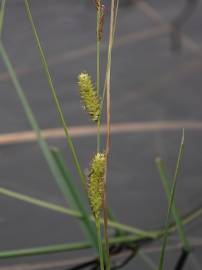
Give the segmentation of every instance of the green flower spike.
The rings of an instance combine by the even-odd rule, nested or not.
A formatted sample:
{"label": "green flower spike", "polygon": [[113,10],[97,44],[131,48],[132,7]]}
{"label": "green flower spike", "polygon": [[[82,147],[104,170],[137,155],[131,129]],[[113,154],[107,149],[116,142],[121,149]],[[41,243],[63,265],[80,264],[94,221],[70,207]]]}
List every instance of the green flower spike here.
{"label": "green flower spike", "polygon": [[105,166],[106,158],[105,154],[101,153],[97,153],[93,159],[92,159],[90,167],[90,171],[88,187],[88,195],[91,208],[93,214],[96,221],[98,221],[100,216],[101,208],[102,210],[104,191],[104,182]]}
{"label": "green flower spike", "polygon": [[96,122],[98,121],[100,114],[100,98],[94,88],[91,78],[91,76],[86,73],[81,73],[78,77],[78,83],[80,92],[81,100],[83,104],[84,108],[88,113],[93,121]]}

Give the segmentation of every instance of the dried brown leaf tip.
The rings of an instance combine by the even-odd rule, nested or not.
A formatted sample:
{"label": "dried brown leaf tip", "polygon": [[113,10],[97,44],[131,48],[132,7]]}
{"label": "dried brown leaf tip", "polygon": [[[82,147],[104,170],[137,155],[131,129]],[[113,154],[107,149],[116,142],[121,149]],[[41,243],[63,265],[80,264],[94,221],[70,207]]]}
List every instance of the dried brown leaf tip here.
{"label": "dried brown leaf tip", "polygon": [[93,158],[90,165],[90,170],[88,188],[88,195],[91,208],[93,214],[96,220],[99,219],[101,210],[102,209],[104,192],[104,178],[106,161],[106,157],[104,153],[97,153]]}
{"label": "dried brown leaf tip", "polygon": [[90,116],[90,118],[93,120],[91,121],[97,122],[99,118],[100,114],[100,98],[95,90],[91,77],[88,73],[80,73],[78,77],[78,82],[80,93],[81,100],[84,108]]}

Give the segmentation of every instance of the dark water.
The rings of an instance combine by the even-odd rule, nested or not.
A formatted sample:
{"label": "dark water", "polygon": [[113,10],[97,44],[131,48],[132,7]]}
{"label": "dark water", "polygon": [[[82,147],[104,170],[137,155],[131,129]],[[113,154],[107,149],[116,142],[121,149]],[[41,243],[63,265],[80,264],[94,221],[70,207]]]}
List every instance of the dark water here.
{"label": "dark water", "polygon": [[[119,220],[144,229],[157,229],[163,226],[167,207],[167,203],[154,162],[155,157],[159,155],[164,158],[171,177],[174,169],[181,132],[181,127],[185,124],[185,151],[182,171],[177,188],[176,202],[183,214],[202,205],[201,188],[201,177],[202,173],[201,158],[202,139],[201,126],[202,113],[201,104],[201,67],[201,17],[202,7],[200,3],[190,19],[182,26],[183,34],[182,47],[180,51],[171,51],[172,43],[168,32],[156,33],[165,23],[173,20],[182,9],[184,2],[149,0],[145,5],[137,4],[120,8],[117,35],[117,42],[113,54],[112,87],[112,123],[137,122],[147,125],[142,131],[127,132],[112,135],[109,181],[109,202]],[[31,1],[32,12],[50,67],[67,122],[71,126],[91,124],[81,109],[76,84],[77,74],[86,69],[95,79],[95,54],[94,50],[95,28],[95,11],[88,1],[60,0]],[[22,0],[12,0],[7,3],[3,36],[3,42],[16,69],[25,92],[41,128],[54,128],[59,127],[57,115],[50,94],[47,83],[44,77],[28,20],[27,20]],[[12,249],[85,240],[74,219],[1,196],[0,201],[0,230],[1,234],[0,249]],[[0,145],[0,176],[1,186],[58,204],[66,205],[36,143],[32,142],[22,144]],[[6,73],[5,68],[1,60],[0,65],[0,133],[21,132],[30,128],[15,91]],[[193,247],[194,256],[189,258],[185,269],[201,269],[201,218],[186,227],[187,234],[193,244],[197,242],[199,246]],[[95,152],[95,136],[73,138],[83,168],[87,168],[91,154]],[[78,253],[70,253],[42,257],[0,261],[0,269],[4,269],[3,265],[25,264],[78,258]],[[64,153],[69,167],[78,182],[71,158],[64,139],[49,140],[49,144],[60,147]],[[168,251],[166,259],[167,269],[173,269],[179,256],[179,250]],[[149,269],[139,256],[128,264],[124,269]],[[149,252],[149,256],[158,263],[159,252]],[[160,127],[148,128],[148,123],[161,121]],[[106,50],[102,51],[103,69],[106,61]],[[172,130],[168,130],[168,122],[177,123]],[[110,11],[106,10],[106,24]],[[199,128],[192,128],[197,121]],[[176,238],[169,243],[176,245]],[[107,40],[107,28],[103,39]],[[142,39],[137,33],[145,33]],[[90,252],[81,252],[82,257]]]}

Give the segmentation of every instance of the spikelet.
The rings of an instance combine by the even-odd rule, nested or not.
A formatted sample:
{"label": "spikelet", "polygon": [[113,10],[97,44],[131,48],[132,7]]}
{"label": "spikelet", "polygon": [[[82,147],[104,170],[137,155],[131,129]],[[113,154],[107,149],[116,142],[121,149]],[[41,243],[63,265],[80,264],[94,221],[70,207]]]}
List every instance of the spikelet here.
{"label": "spikelet", "polygon": [[92,212],[96,221],[99,219],[103,203],[104,189],[104,183],[105,165],[106,159],[105,154],[101,153],[97,153],[92,160],[90,166],[90,172],[88,186],[88,195],[91,208]]}
{"label": "spikelet", "polygon": [[89,74],[85,73],[81,73],[78,77],[78,82],[80,93],[81,100],[84,108],[90,116],[92,120],[92,121],[97,122],[99,118],[100,114],[100,98],[94,88],[91,77]]}
{"label": "spikelet", "polygon": [[101,0],[94,0],[97,12],[100,12],[99,25],[97,31],[97,35],[100,42],[102,39],[103,30],[105,15],[105,6],[103,5]]}

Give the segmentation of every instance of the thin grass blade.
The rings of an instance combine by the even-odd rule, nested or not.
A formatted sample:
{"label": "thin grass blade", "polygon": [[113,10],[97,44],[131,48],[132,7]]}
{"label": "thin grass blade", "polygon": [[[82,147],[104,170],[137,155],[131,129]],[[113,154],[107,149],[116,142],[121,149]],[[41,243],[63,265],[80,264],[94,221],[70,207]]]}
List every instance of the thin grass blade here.
{"label": "thin grass blade", "polygon": [[26,10],[27,14],[33,33],[36,45],[38,49],[41,62],[46,76],[53,100],[58,113],[59,118],[64,130],[66,136],[67,144],[68,145],[72,155],[74,164],[82,183],[84,190],[86,190],[86,181],[85,176],[80,166],[76,151],[73,144],[71,137],[69,134],[69,130],[65,120],[55,88],[52,79],[46,59],[45,54],[41,45],[39,37],[33,20],[30,8],[29,2],[28,0],[24,0]]}
{"label": "thin grass blade", "polygon": [[90,221],[90,217],[84,206],[84,204],[81,199],[81,194],[78,194],[77,189],[73,181],[73,179],[68,169],[67,168],[62,155],[58,148],[52,148],[51,151],[53,157],[60,171],[63,176],[64,184],[67,188],[66,189],[66,197],[67,197],[71,207],[74,208],[80,212],[82,216],[82,228],[87,236],[90,237],[92,242],[94,242],[95,247],[97,247],[96,232],[92,222]]}
{"label": "thin grass blade", "polygon": [[76,210],[70,209],[56,204],[46,201],[30,196],[20,193],[1,187],[0,188],[0,194],[17,200],[31,204],[39,207],[43,208],[59,213],[67,215],[73,217],[78,218],[82,218],[82,216],[80,212]]}
{"label": "thin grass blade", "polygon": [[[1,41],[0,42],[0,53],[7,69],[17,93],[25,113],[30,124],[30,125],[35,132],[36,133],[37,141],[41,149],[45,159],[46,160],[50,170],[55,179],[58,186],[65,197],[66,200],[68,200],[67,194],[69,194],[69,191],[67,185],[65,184],[65,180],[64,176],[60,170],[52,155],[46,142],[43,138],[41,134],[41,132],[37,122],[33,114],[23,90],[19,82],[11,63],[4,47]],[[89,236],[91,241],[92,240],[95,247],[97,246],[97,242],[96,242],[92,233],[92,230],[90,230],[90,227],[87,227],[88,231],[88,238]]]}
{"label": "thin grass blade", "polygon": [[[31,204],[40,207],[59,213],[71,216],[77,218],[82,218],[82,217],[81,213],[76,210],[71,209],[43,200],[38,199],[34,197],[30,196],[20,193],[1,187],[0,188],[0,194],[7,196],[11,198]],[[109,220],[109,226],[112,228],[121,230],[127,233],[131,233],[138,237],[142,238],[149,237],[154,239],[158,237],[160,232],[162,231],[154,231],[156,232],[142,230],[125,224]],[[198,212],[197,213],[197,217],[201,216],[202,215],[202,211]],[[95,219],[91,216],[92,222]],[[103,223],[103,220],[100,221]]]}
{"label": "thin grass blade", "polygon": [[167,241],[169,233],[169,222],[172,210],[173,203],[174,201],[174,197],[176,189],[177,179],[179,174],[181,162],[184,150],[184,128],[182,134],[181,142],[178,155],[175,171],[172,184],[169,201],[169,203],[166,220],[165,230],[164,234],[162,247],[159,264],[159,270],[163,270],[164,266],[165,251],[166,249]]}
{"label": "thin grass blade", "polygon": [[0,39],[2,36],[3,29],[4,19],[6,5],[6,0],[2,0],[1,2],[0,11]]}
{"label": "thin grass blade", "polygon": [[138,254],[145,263],[146,264],[153,270],[158,270],[158,267],[150,257],[142,251],[138,251]]}
{"label": "thin grass blade", "polygon": [[[29,256],[33,256],[57,253],[72,251],[75,251],[85,249],[89,249],[93,247],[91,242],[86,242],[82,241],[84,242],[77,242],[60,244],[52,245],[37,247],[20,249],[0,251],[0,260],[3,259],[13,258]],[[110,244],[123,243],[127,243],[141,240],[138,237],[134,236],[127,236],[125,237],[113,237],[109,239]]]}
{"label": "thin grass blade", "polygon": [[[185,233],[183,223],[178,209],[176,206],[175,199],[173,202],[172,210],[172,214],[175,220],[179,236],[183,249],[187,251],[187,253],[190,249],[190,247],[187,239]],[[156,163],[159,173],[163,186],[165,192],[168,200],[169,200],[170,196],[171,188],[169,181],[168,174],[167,174],[165,166],[163,160],[159,158],[157,158],[156,161]]]}

